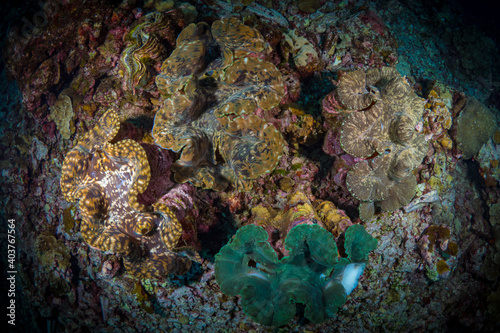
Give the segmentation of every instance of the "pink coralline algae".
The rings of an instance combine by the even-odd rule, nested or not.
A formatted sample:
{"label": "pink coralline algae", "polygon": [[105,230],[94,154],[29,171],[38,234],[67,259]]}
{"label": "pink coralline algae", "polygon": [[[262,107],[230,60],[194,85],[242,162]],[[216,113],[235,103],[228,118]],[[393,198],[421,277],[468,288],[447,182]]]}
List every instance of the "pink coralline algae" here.
{"label": "pink coralline algae", "polygon": [[368,10],[361,16],[361,20],[365,23],[370,25],[372,29],[376,31],[379,35],[384,35],[386,27],[384,22],[380,16],[375,12],[372,10]]}
{"label": "pink coralline algae", "polygon": [[[8,44],[14,45],[8,48],[14,52],[8,56],[9,70],[18,82],[19,86],[25,97],[23,103],[28,112],[32,112],[40,118],[44,117],[47,112],[45,102],[50,101],[54,92],[62,89],[67,84],[66,80],[69,75],[75,76],[82,75],[90,82],[97,73],[103,73],[112,69],[113,62],[107,62],[104,57],[109,56],[109,52],[104,52],[103,44],[113,49],[113,58],[123,45],[119,35],[105,34],[108,30],[119,29],[131,23],[131,14],[119,8],[110,8],[101,3],[93,2],[83,6],[79,3],[55,4],[59,11],[46,12],[47,26],[43,28],[49,34],[41,33],[36,29],[28,34],[21,29],[12,29]],[[59,15],[62,11],[66,15]],[[91,12],[92,19],[88,19]]]}
{"label": "pink coralline algae", "polygon": [[336,95],[335,91],[327,95],[322,101],[322,106],[323,110],[330,114],[335,114],[339,113],[346,112],[345,110],[336,98],[335,95]]}

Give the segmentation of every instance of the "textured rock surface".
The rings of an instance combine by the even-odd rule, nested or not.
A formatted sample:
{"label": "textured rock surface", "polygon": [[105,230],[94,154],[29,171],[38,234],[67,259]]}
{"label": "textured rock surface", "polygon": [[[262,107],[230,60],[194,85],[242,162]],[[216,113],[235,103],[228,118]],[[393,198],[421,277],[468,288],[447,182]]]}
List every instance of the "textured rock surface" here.
{"label": "textured rock surface", "polygon": [[75,129],[74,124],[74,119],[73,104],[71,98],[68,94],[63,91],[59,96],[57,101],[50,109],[50,114],[49,118],[55,122],[58,129],[63,139],[69,139],[74,132]]}

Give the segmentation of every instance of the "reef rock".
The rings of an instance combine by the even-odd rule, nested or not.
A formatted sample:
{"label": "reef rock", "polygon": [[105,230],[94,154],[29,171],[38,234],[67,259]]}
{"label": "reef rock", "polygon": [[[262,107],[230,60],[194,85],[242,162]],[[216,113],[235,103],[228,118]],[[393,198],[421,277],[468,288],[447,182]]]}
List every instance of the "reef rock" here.
{"label": "reef rock", "polygon": [[436,226],[434,225],[427,228],[423,233],[418,242],[418,246],[426,269],[426,275],[430,280],[435,281],[439,279],[447,278],[455,267],[457,266],[457,260],[459,252],[458,244],[452,241],[451,236],[450,229],[444,226]]}
{"label": "reef rock", "polygon": [[316,70],[320,69],[321,61],[319,57],[318,53],[315,49],[312,43],[308,41],[305,37],[297,35],[295,30],[290,30],[289,32],[283,34],[285,38],[282,43],[286,44],[285,49],[289,49],[291,54],[293,58],[294,63],[300,73],[304,76],[308,76],[312,74]]}

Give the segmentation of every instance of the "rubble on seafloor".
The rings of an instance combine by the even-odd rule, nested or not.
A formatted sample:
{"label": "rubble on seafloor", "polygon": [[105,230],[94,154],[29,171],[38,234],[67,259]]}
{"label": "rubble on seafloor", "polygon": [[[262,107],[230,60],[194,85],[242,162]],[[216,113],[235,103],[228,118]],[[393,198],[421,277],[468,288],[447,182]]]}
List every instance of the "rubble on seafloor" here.
{"label": "rubble on seafloor", "polygon": [[[1,256],[16,271],[15,322],[19,331],[79,331],[268,332],[276,329],[293,332],[444,331],[497,332],[500,328],[500,132],[498,128],[500,55],[495,41],[456,15],[452,2],[430,8],[407,2],[301,0],[286,2],[251,0],[82,2],[49,0],[34,14],[14,7],[6,16],[9,33],[3,38],[1,158],[2,184],[2,235],[15,232],[15,260],[2,245]],[[362,265],[349,285],[344,277],[348,265]],[[265,280],[267,293],[254,291]]]}

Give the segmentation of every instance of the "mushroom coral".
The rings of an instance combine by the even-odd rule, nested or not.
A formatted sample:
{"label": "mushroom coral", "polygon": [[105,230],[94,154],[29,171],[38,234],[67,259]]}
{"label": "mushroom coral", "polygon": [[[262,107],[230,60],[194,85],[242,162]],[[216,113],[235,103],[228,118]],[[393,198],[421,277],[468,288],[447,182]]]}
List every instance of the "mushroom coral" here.
{"label": "mushroom coral", "polygon": [[283,153],[284,141],[280,132],[254,113],[257,108],[268,110],[276,106],[285,94],[281,75],[273,64],[257,57],[266,47],[265,41],[257,30],[244,25],[234,17],[214,22],[211,28],[205,23],[191,24],[180,33],[176,42],[176,48],[162,66],[161,72],[156,78],[157,87],[165,98],[162,106],[156,115],[153,130],[154,143],[182,154],[173,166],[175,180],[179,182],[190,182],[197,186],[223,191],[231,183],[239,190],[248,190],[251,186],[250,180],[272,171],[276,166]]}
{"label": "mushroom coral", "polygon": [[151,176],[151,172],[147,154],[141,145],[132,140],[123,140],[111,145],[110,141],[119,131],[119,120],[115,111],[109,110],[100,119],[96,126],[84,136],[66,156],[63,165],[60,185],[63,195],[70,203],[78,200],[82,218],[80,229],[84,241],[94,248],[104,251],[109,251],[123,255],[125,267],[132,275],[145,278],[162,277],[169,273],[184,274],[189,268],[192,262],[186,257],[172,252],[182,232],[182,227],[177,218],[176,211],[160,201],[147,208],[136,200],[138,195],[146,190]]}
{"label": "mushroom coral", "polygon": [[370,236],[361,225],[352,225],[346,231],[343,247],[347,256],[338,259],[337,245],[332,234],[317,224],[300,224],[292,228],[285,239],[285,245],[290,254],[280,260],[268,240],[268,234],[263,227],[250,224],[239,229],[232,241],[223,247],[216,256],[215,265],[216,280],[222,292],[228,295],[240,295],[242,307],[246,313],[256,321],[264,325],[277,326],[283,325],[290,321],[296,313],[296,302],[304,305],[304,316],[315,323],[321,323],[334,315],[345,302],[347,297],[356,286],[368,259],[368,254],[376,248],[377,240]]}
{"label": "mushroom coral", "polygon": [[376,203],[384,211],[392,211],[409,203],[415,194],[417,183],[412,171],[419,166],[428,149],[428,144],[423,134],[419,133],[416,128],[422,117],[424,110],[424,100],[415,94],[405,79],[394,68],[384,67],[380,69],[359,70],[345,74],[340,80],[336,93],[339,100],[345,108],[358,111],[351,114],[342,122],[340,140],[342,148],[349,154],[366,160],[357,163],[347,176],[346,180],[347,186],[352,195],[361,201],[360,208],[360,216],[362,220],[368,220],[374,215]]}

